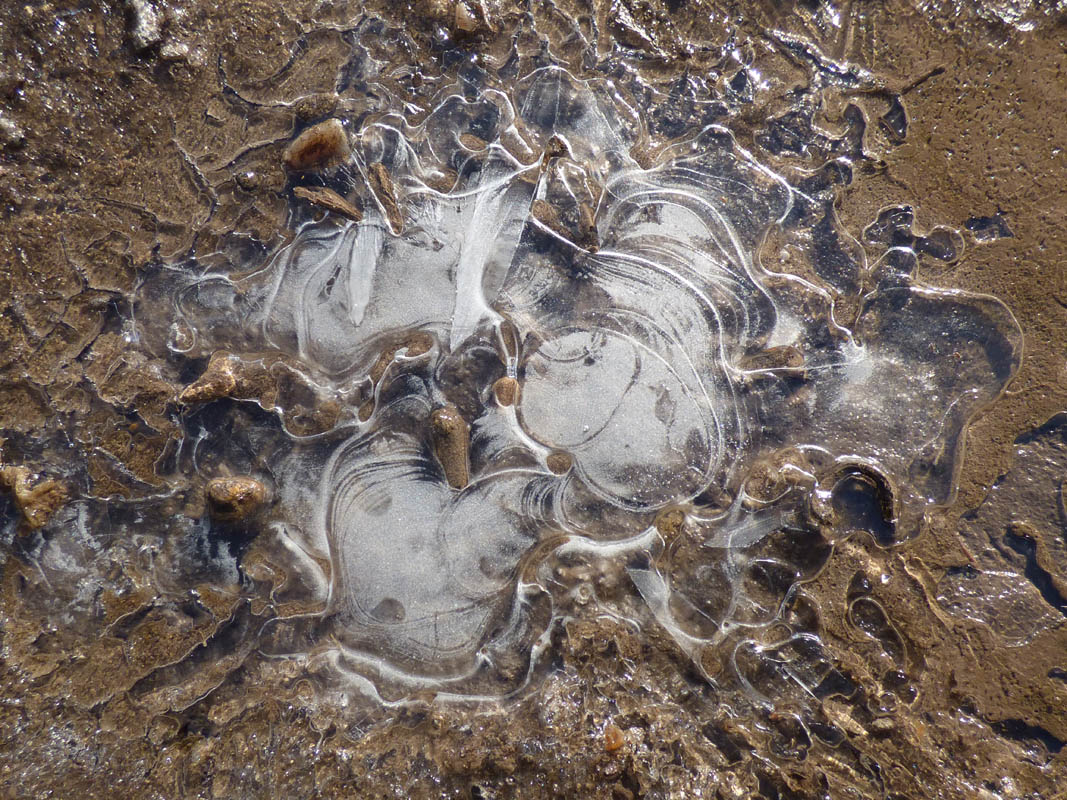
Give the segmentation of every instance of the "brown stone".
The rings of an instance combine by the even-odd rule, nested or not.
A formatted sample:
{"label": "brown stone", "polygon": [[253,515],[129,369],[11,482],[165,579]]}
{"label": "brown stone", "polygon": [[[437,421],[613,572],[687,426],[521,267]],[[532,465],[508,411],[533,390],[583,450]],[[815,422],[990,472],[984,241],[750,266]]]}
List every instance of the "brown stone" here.
{"label": "brown stone", "polygon": [[238,521],[250,517],[264,505],[268,498],[267,488],[258,480],[245,476],[236,477],[216,478],[209,481],[206,490],[209,510],[213,517],[227,521]]}
{"label": "brown stone", "polygon": [[555,451],[546,456],[546,464],[551,471],[555,474],[563,474],[569,471],[573,465],[573,459],[571,455],[565,452],[559,451]]}
{"label": "brown stone", "polygon": [[496,399],[499,404],[506,407],[514,405],[517,399],[519,391],[519,385],[515,378],[509,377],[503,377],[494,382],[493,387],[493,392]]}
{"label": "brown stone", "polygon": [[469,482],[469,447],[470,431],[468,423],[453,405],[436,409],[431,415],[431,429],[435,452],[450,486],[457,489],[463,489]]}
{"label": "brown stone", "polygon": [[283,155],[283,162],[288,169],[295,171],[304,171],[337,165],[347,159],[350,152],[346,133],[341,122],[336,119],[330,119],[308,128],[298,135],[286,149]]}
{"label": "brown stone", "polygon": [[0,487],[10,492],[29,529],[35,530],[44,526],[55,511],[62,506],[68,496],[67,488],[55,479],[43,478],[24,466],[9,466],[0,469]]}
{"label": "brown stone", "polygon": [[614,752],[620,749],[626,741],[622,730],[614,724],[610,724],[605,727],[604,734],[604,749],[608,752]]}
{"label": "brown stone", "polygon": [[231,396],[237,387],[237,379],[235,374],[234,359],[229,353],[218,352],[211,357],[204,373],[193,383],[182,390],[178,397],[179,401],[186,404],[203,403],[217,399]]}

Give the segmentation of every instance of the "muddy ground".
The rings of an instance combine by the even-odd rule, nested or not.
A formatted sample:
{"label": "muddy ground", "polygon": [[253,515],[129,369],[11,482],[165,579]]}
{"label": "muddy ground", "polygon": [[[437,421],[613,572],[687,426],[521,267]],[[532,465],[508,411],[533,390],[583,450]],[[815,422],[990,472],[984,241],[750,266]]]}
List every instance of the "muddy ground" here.
{"label": "muddy ground", "polygon": [[[560,638],[554,668],[528,697],[506,710],[425,704],[382,724],[316,698],[298,667],[255,659],[246,633],[265,612],[263,603],[201,584],[187,606],[161,603],[149,560],[137,541],[113,543],[117,589],[98,598],[96,619],[75,624],[63,612],[74,586],[52,586],[25,553],[35,522],[18,504],[50,511],[71,493],[130,502],[160,489],[156,466],[176,433],[174,400],[183,380],[123,340],[132,290],[142,270],[242,231],[267,247],[285,239],[287,193],[281,154],[296,129],[330,112],[333,77],[347,45],[340,34],[358,14],[349,4],[295,0],[214,3],[187,0],[153,16],[147,3],[6,3],[0,11],[0,427],[3,464],[42,472],[18,493],[16,472],[8,473],[1,606],[0,795],[7,797],[749,797],[780,798],[1061,797],[1067,772],[1067,549],[1061,483],[1067,472],[1067,355],[1067,12],[1019,2],[963,8],[953,3],[851,3],[840,9],[845,24],[827,25],[827,9],[804,3],[722,3],[700,0],[594,2],[597,19],[629,15],[634,28],[609,33],[657,51],[657,70],[684,70],[687,42],[765,41],[770,30],[804,36],[833,58],[875,72],[906,108],[907,133],[838,196],[841,224],[857,234],[888,205],[911,205],[919,232],[944,224],[960,231],[967,247],[955,264],[920,262],[920,278],[934,285],[994,294],[1010,307],[1026,336],[1022,365],[1007,391],[971,425],[954,504],[929,513],[921,537],[887,550],[861,535],[842,544],[806,592],[817,601],[819,635],[842,673],[862,691],[819,699],[819,718],[845,738],[796,730],[789,710],[734,709],[699,681],[669,638],[592,618],[572,624]],[[967,617],[945,611],[946,576],[968,576],[978,561],[1030,580],[1035,601]],[[396,57],[434,69],[432,8],[370,9],[412,27],[416,49]],[[848,607],[860,592],[889,613],[879,624],[857,624]],[[526,12],[546,22],[575,10],[533,3]],[[318,55],[286,73],[296,42]],[[470,46],[492,48],[500,31]],[[878,578],[857,589],[857,574]]]}

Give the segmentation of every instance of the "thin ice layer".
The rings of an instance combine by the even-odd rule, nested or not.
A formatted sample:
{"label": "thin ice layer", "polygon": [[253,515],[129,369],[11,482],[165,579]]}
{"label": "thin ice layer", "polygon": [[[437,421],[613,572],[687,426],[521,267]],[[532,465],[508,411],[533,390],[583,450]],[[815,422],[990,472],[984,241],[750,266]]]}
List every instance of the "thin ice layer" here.
{"label": "thin ice layer", "polygon": [[[265,268],[242,280],[205,279],[184,295],[181,310],[206,351],[241,341],[224,330],[239,325],[249,350],[280,349],[340,397],[354,384],[360,388],[357,420],[314,442],[300,442],[282,494],[314,512],[302,521],[305,550],[330,559],[329,634],[351,658],[372,660],[412,679],[462,677],[505,653],[526,658],[549,620],[531,615],[527,599],[531,560],[549,563],[560,543],[580,543],[616,559],[645,555],[627,574],[655,617],[694,655],[729,632],[773,626],[796,585],[816,572],[824,544],[811,529],[812,490],[842,459],[874,465],[904,497],[943,503],[950,497],[966,422],[1002,390],[1017,366],[1020,338],[1011,314],[993,299],[919,286],[903,256],[876,272],[862,265],[867,294],[846,298],[813,267],[804,279],[778,270],[762,247],[769,230],[786,224],[795,193],[739,147],[725,129],[711,127],[661,150],[651,164],[630,150],[646,140],[640,116],[613,85],[549,66],[518,79],[510,96],[496,89],[446,91],[438,107],[416,125],[399,112],[362,120],[348,169],[363,180],[363,222],[307,222]],[[442,446],[432,420],[445,407],[461,438]],[[674,558],[653,558],[653,545],[686,530]],[[458,447],[466,447],[470,474],[446,474]],[[403,345],[416,330],[431,343],[411,358]],[[501,666],[497,678],[510,690],[526,673]],[[770,463],[778,471],[761,492],[752,476]],[[818,464],[787,455],[804,450],[823,453]],[[562,591],[555,577],[539,579],[545,594]],[[656,515],[677,513],[673,528]],[[843,320],[844,298],[857,310]]]}

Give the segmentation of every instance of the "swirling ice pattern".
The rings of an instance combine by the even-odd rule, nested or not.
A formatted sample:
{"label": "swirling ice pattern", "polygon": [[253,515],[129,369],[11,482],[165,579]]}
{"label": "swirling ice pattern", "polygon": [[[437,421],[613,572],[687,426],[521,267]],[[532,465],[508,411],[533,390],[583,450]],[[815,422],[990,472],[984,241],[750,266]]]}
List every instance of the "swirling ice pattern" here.
{"label": "swirling ice pattern", "polygon": [[[251,299],[241,322],[330,386],[361,388],[367,413],[329,457],[318,485],[317,520],[306,547],[327,550],[332,567],[328,611],[346,658],[375,674],[472,692],[470,678],[495,666],[503,673],[497,692],[520,685],[551,613],[538,615],[537,559],[548,552],[584,546],[630,552],[653,547],[655,512],[678,507],[717,550],[749,546],[781,525],[782,516],[743,508],[745,474],[761,456],[788,445],[814,445],[825,457],[868,460],[900,482],[906,497],[947,501],[963,426],[1007,381],[1017,360],[1018,332],[1009,312],[994,301],[916,287],[906,269],[884,269],[879,288],[865,297],[852,331],[835,322],[831,288],[775,273],[754,258],[767,231],[784,217],[794,197],[790,187],[739,149],[726,132],[712,127],[639,163],[632,154],[642,137],[640,116],[607,89],[550,66],[530,74],[510,97],[489,90],[475,100],[456,93],[416,127],[399,116],[381,116],[353,134],[353,168],[365,175],[382,164],[391,178],[395,199],[367,192],[363,222],[311,222],[243,289]],[[708,622],[688,627],[673,608],[701,606],[713,583],[693,564],[630,571],[653,613],[685,647],[711,640]],[[470,427],[469,478],[455,484],[433,443],[432,413],[454,407]],[[732,599],[711,625],[717,631],[731,619],[766,625],[733,577]],[[516,403],[498,402],[491,386],[502,377],[516,380]],[[783,347],[801,355],[803,363],[751,365]],[[394,200],[403,209],[403,230],[396,232],[388,205]],[[429,346],[410,347],[412,333],[429,336]],[[725,513],[699,511],[717,498]],[[503,671],[508,655],[521,666]]]}

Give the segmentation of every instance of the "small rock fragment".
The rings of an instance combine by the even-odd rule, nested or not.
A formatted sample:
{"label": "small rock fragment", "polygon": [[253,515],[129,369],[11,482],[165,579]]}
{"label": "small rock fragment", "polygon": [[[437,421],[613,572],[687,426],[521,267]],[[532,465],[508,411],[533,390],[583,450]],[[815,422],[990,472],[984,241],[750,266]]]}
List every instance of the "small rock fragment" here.
{"label": "small rock fragment", "polygon": [[187,60],[190,53],[189,45],[183,42],[175,41],[167,41],[160,47],[159,54],[161,60],[174,62]]}
{"label": "small rock fragment", "polygon": [[493,392],[498,404],[505,407],[514,405],[518,396],[519,388],[518,382],[513,377],[503,377],[494,382],[493,387]]}
{"label": "small rock fragment", "polygon": [[363,213],[336,192],[328,188],[297,187],[293,190],[295,195],[313,204],[324,208],[332,212],[359,223],[363,217]]}
{"label": "small rock fragment", "polygon": [[613,724],[608,724],[604,730],[604,747],[607,752],[614,752],[620,749],[626,741],[622,730]]}
{"label": "small rock fragment", "polygon": [[16,149],[22,147],[25,143],[26,138],[22,128],[13,121],[4,116],[0,115],[0,146],[6,149]]}
{"label": "small rock fragment", "polygon": [[12,494],[15,504],[25,520],[30,530],[36,530],[44,526],[55,511],[62,506],[68,496],[66,488],[59,482],[53,479],[40,477],[27,468],[20,466],[9,466],[0,469],[0,486]]}
{"label": "small rock fragment", "polygon": [[469,482],[469,463],[468,459],[470,432],[468,423],[454,406],[446,406],[433,411],[431,415],[431,429],[435,452],[444,472],[449,485],[456,489],[463,489]]}
{"label": "small rock fragment", "polygon": [[236,521],[248,518],[258,510],[266,502],[268,495],[266,487],[254,478],[243,476],[239,477],[218,478],[210,480],[207,485],[206,492],[210,513],[217,519],[228,521]]}
{"label": "small rock fragment", "polygon": [[541,161],[541,169],[543,172],[552,158],[567,157],[571,156],[569,147],[564,139],[554,133],[549,139],[544,150]]}
{"label": "small rock fragment", "polygon": [[283,162],[287,168],[293,171],[302,171],[333,166],[345,160],[349,155],[349,145],[343,125],[338,119],[330,119],[305,129],[292,141],[283,154]]}
{"label": "small rock fragment", "polygon": [[877,736],[887,736],[893,733],[896,728],[896,724],[893,719],[886,717],[880,717],[871,721],[868,727],[872,735]]}
{"label": "small rock fragment", "polygon": [[399,235],[403,231],[404,223],[403,215],[398,202],[394,185],[385,166],[380,163],[373,163],[368,168],[368,177],[370,186],[383,210],[393,234]]}
{"label": "small rock fragment", "polygon": [[563,474],[570,470],[573,465],[573,458],[567,453],[560,451],[556,451],[549,454],[546,459],[546,464],[550,470],[555,474]]}
{"label": "small rock fragment", "polygon": [[457,32],[466,33],[472,33],[477,30],[479,26],[478,21],[470,10],[462,0],[456,3],[455,9],[454,28]]}
{"label": "small rock fragment", "polygon": [[217,399],[231,396],[237,385],[237,381],[234,370],[234,360],[228,353],[218,352],[211,357],[207,368],[200,378],[185,388],[179,395],[179,401],[186,404],[208,402]]}
{"label": "small rock fragment", "polygon": [[146,0],[126,0],[125,4],[130,18],[130,26],[129,30],[130,38],[135,50],[139,52],[146,50],[159,43],[162,39],[162,29],[164,21],[164,16],[153,3]]}

